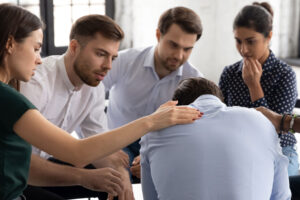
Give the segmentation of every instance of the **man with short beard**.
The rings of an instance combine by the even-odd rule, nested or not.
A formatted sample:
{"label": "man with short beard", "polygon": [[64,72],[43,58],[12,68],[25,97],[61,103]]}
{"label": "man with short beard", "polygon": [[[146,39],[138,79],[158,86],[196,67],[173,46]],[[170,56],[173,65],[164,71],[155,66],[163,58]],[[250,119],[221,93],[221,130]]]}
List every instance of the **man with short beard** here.
{"label": "man with short beard", "polygon": [[[102,15],[88,15],[78,19],[71,29],[69,46],[67,52],[60,56],[51,56],[43,59],[43,64],[38,67],[34,76],[28,83],[21,83],[21,91],[39,110],[49,121],[70,133],[73,132],[76,128],[80,128],[83,137],[88,137],[100,132],[105,132],[107,129],[107,120],[104,112],[105,104],[105,93],[103,84],[101,83],[111,66],[112,60],[117,57],[119,45],[124,36],[123,32],[119,26],[110,18]],[[39,195],[40,190],[46,190],[56,194],[65,199],[96,197],[107,200],[107,193],[115,195],[118,188],[123,188],[122,192],[118,193],[120,200],[134,199],[127,170],[128,164],[128,157],[125,153],[120,151],[101,160],[91,163],[86,169],[78,168],[71,166],[51,158],[47,160],[50,156],[38,149],[34,148],[31,161],[29,180],[29,185],[32,179],[37,180],[43,188],[30,186],[23,192],[31,199],[42,199]],[[121,177],[123,181],[121,185],[115,181]],[[106,193],[94,192],[101,191]]]}
{"label": "man with short beard", "polygon": [[[109,92],[108,121],[109,128],[117,128],[138,118],[153,112],[161,104],[171,99],[173,93],[180,81],[186,78],[203,76],[202,74],[187,61],[197,40],[199,39],[202,33],[202,25],[199,17],[193,10],[183,7],[176,7],[167,10],[161,15],[156,32],[157,41],[157,45],[142,49],[129,49],[119,52],[119,56],[112,64],[112,69],[103,81],[105,87]],[[124,150],[129,156],[130,164],[133,160],[133,166],[129,169],[133,175],[140,178],[139,152],[140,146],[137,140],[136,142],[125,148]]]}

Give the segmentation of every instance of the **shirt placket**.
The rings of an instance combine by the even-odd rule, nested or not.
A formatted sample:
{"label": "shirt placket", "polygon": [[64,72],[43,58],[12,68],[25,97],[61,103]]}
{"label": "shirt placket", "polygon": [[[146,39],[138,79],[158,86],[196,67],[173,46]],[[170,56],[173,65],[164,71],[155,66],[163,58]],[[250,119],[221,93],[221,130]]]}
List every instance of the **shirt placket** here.
{"label": "shirt placket", "polygon": [[70,109],[72,106],[72,100],[75,92],[73,91],[72,91],[69,96],[69,98],[67,104],[67,108],[65,114],[63,118],[62,124],[61,128],[62,126],[62,129],[67,130],[68,126],[68,122],[71,120]]}

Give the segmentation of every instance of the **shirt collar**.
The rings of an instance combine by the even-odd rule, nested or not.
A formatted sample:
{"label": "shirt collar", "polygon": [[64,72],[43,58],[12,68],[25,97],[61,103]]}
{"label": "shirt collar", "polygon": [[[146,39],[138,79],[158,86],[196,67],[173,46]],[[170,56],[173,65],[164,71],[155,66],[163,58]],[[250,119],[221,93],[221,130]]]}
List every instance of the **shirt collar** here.
{"label": "shirt collar", "polygon": [[[270,53],[267,59],[263,65],[262,68],[265,71],[272,69],[275,65],[273,64],[277,62],[277,59],[272,51],[270,49]],[[243,60],[241,60],[239,64],[238,71],[236,72],[241,72],[242,70],[243,64]]]}
{"label": "shirt collar", "polygon": [[58,58],[57,63],[59,70],[60,73],[58,74],[61,76],[64,83],[66,87],[69,92],[73,92],[78,90],[71,82],[67,74],[67,73],[64,61],[65,54],[62,55]]}
{"label": "shirt collar", "polygon": [[[155,67],[154,58],[155,48],[157,47],[153,46],[150,50],[146,56],[145,60],[143,65],[144,65],[145,68],[152,68],[153,72],[155,72],[156,75]],[[181,65],[177,70],[168,75],[169,77],[170,75],[177,76],[182,76],[183,70],[183,65]]]}
{"label": "shirt collar", "polygon": [[190,106],[195,108],[204,113],[204,115],[202,116],[208,117],[212,117],[217,114],[220,110],[224,109],[226,106],[219,98],[213,95],[209,94],[204,94],[206,95],[202,95],[195,100],[194,102],[190,104]]}

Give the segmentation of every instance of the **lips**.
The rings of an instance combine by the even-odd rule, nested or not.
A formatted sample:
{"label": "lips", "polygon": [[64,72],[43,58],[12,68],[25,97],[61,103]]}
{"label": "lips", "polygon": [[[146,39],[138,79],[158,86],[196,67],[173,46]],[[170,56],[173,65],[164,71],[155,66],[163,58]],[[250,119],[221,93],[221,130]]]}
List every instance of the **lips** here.
{"label": "lips", "polygon": [[179,60],[177,59],[170,59],[168,60],[169,64],[174,65],[178,65],[179,64]]}
{"label": "lips", "polygon": [[104,73],[95,73],[96,77],[96,78],[98,81],[102,81],[104,78],[106,74]]}

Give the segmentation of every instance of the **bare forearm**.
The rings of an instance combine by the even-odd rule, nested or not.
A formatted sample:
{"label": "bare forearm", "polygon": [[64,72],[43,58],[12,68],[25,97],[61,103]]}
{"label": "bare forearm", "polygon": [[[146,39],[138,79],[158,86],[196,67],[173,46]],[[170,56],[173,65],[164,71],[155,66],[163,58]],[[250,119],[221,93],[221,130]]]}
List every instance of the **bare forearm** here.
{"label": "bare forearm", "polygon": [[29,175],[28,184],[36,186],[65,186],[80,185],[80,171],[81,169],[70,166],[57,164],[44,159],[36,155],[32,155],[31,158],[30,170]]}
{"label": "bare forearm", "polygon": [[81,167],[100,159],[124,147],[133,142],[148,132],[153,124],[151,122],[150,117],[144,117],[115,130],[84,139],[80,140],[77,140],[61,129],[55,126],[45,119],[41,114],[34,110],[32,111],[27,111],[17,123],[15,124],[14,129],[20,136],[33,145],[40,149],[53,155],[54,157],[72,164]]}
{"label": "bare forearm", "polygon": [[141,137],[148,132],[158,130],[176,124],[184,124],[191,123],[195,120],[201,117],[200,112],[195,109],[187,107],[177,107],[175,102],[167,102],[154,113],[148,116],[141,118],[119,128],[111,131],[81,140],[77,140],[68,133],[52,124],[47,120],[36,110],[29,110],[15,123],[13,129],[18,135],[31,144],[61,160],[68,162],[76,166],[84,166],[96,160],[98,160],[126,146]]}
{"label": "bare forearm", "polygon": [[[80,143],[82,151],[86,151],[84,154],[86,155],[85,159],[90,160],[94,160],[102,158],[110,154],[115,152],[140,138],[149,131],[150,131],[151,123],[148,118],[144,117],[135,121],[134,123],[130,123],[124,126],[106,133],[83,139]],[[101,151],[101,155],[96,157],[94,154],[87,153],[90,152],[96,151],[97,148],[97,151]],[[102,145],[99,146],[100,141]]]}

